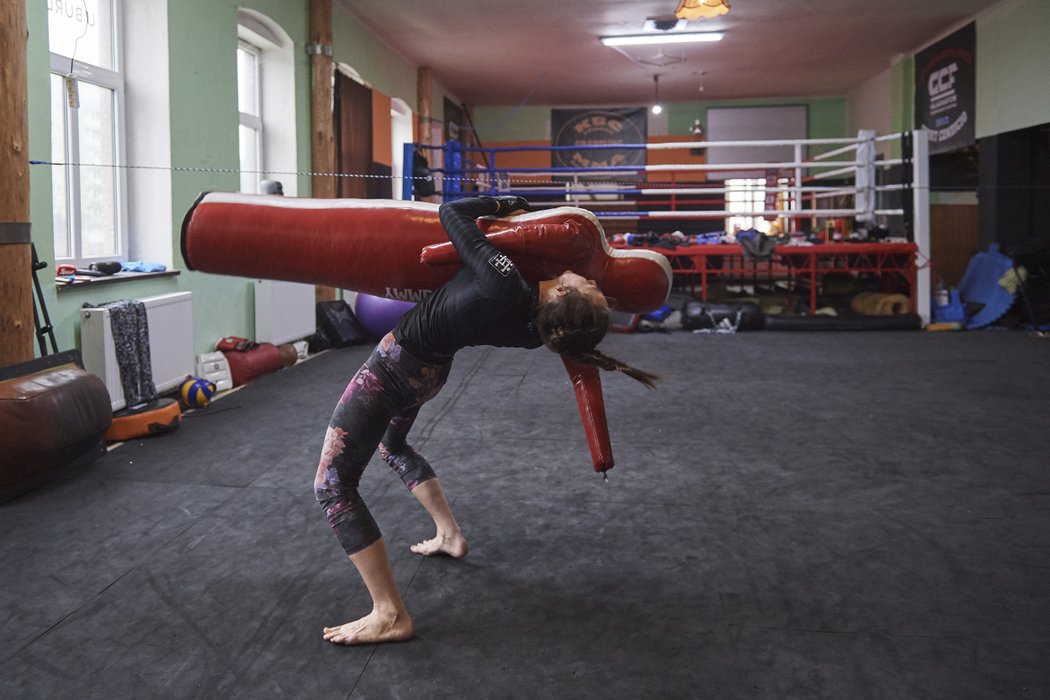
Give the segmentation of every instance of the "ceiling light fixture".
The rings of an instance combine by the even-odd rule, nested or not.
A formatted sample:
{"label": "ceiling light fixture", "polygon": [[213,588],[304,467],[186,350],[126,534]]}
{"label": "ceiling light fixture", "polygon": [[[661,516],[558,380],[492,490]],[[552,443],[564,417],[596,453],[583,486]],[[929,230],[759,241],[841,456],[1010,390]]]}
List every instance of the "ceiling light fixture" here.
{"label": "ceiling light fixture", "polygon": [[654,115],[658,115],[662,113],[663,109],[659,97],[659,85],[658,81],[659,75],[654,73],[654,103],[651,110]]}
{"label": "ceiling light fixture", "polygon": [[662,32],[680,30],[685,30],[688,24],[687,20],[677,18],[670,16],[668,17],[656,17],[646,19],[643,25],[643,32],[651,32],[658,31]]}
{"label": "ceiling light fixture", "polygon": [[720,41],[724,37],[722,32],[673,32],[671,33],[612,36],[601,37],[601,41],[604,45],[612,47],[619,46],[631,46],[665,44],[691,43]]}
{"label": "ceiling light fixture", "polygon": [[728,0],[680,0],[675,13],[675,18],[688,20],[712,18],[729,13],[730,8]]}

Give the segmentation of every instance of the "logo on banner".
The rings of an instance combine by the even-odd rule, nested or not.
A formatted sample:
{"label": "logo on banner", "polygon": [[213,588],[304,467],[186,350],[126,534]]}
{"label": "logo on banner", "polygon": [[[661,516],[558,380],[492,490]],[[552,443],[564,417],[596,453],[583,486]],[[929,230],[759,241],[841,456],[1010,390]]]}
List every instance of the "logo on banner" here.
{"label": "logo on banner", "polygon": [[[646,160],[646,150],[637,146],[647,142],[647,118],[645,108],[625,108],[621,109],[552,109],[552,143],[557,149],[551,152],[552,166],[577,169],[595,168],[644,167]],[[589,178],[602,177],[620,179],[631,179],[638,176],[628,172],[604,174],[596,172],[582,174]]]}

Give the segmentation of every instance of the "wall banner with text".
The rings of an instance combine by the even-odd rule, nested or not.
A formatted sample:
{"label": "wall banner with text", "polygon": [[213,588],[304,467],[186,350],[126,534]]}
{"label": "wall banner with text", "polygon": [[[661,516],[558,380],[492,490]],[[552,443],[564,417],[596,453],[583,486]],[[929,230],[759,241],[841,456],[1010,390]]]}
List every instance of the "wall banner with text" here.
{"label": "wall banner with text", "polygon": [[915,122],[917,128],[925,128],[929,134],[930,154],[946,153],[975,143],[975,23],[970,24],[915,55]]}

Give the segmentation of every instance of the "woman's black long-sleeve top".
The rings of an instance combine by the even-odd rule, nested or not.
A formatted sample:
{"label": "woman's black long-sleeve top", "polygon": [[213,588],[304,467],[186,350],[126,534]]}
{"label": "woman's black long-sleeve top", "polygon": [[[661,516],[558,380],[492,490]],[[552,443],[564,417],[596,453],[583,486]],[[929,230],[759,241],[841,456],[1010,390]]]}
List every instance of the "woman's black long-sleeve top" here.
{"label": "woman's black long-sleeve top", "polygon": [[488,198],[470,198],[444,204],[439,209],[440,221],[464,264],[452,279],[402,316],[394,332],[399,343],[413,355],[424,361],[438,363],[450,361],[455,352],[466,346],[489,346],[535,348],[543,344],[532,320],[538,296],[537,284],[525,281],[511,260],[492,245],[474,222],[479,216],[494,215],[498,206],[496,200]]}

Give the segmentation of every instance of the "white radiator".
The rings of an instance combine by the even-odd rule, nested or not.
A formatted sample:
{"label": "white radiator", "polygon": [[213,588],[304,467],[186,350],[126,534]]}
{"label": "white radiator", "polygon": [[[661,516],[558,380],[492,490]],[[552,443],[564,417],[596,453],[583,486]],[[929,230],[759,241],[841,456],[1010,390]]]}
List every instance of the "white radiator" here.
{"label": "white radiator", "polygon": [[267,280],[256,280],[254,289],[255,313],[255,341],[281,344],[311,336],[316,332],[315,287],[313,285]]}
{"label": "white radiator", "polygon": [[[192,292],[179,292],[143,299],[148,321],[151,365],[154,383],[160,395],[178,387],[187,375],[192,375],[195,370]],[[85,369],[103,380],[110,394],[112,409],[116,411],[126,406],[110,323],[109,312],[104,308],[81,308],[81,347]]]}

